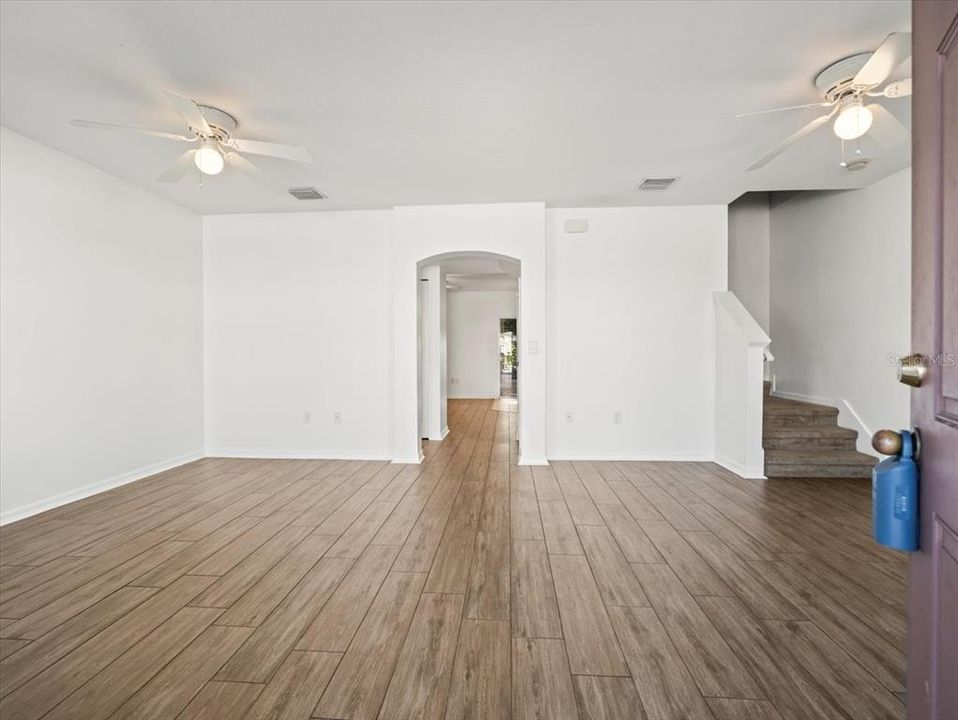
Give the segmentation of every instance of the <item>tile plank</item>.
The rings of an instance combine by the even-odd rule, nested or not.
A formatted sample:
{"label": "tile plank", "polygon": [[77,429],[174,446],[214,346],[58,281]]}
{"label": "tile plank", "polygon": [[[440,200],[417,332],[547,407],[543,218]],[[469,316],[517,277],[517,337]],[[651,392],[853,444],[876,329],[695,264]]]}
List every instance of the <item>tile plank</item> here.
{"label": "tile plank", "polygon": [[711,714],[700,691],[654,610],[650,608],[626,607],[614,607],[609,609],[610,617],[646,714],[650,718],[665,720],[711,720]]}
{"label": "tile plank", "polygon": [[512,583],[512,634],[517,637],[562,638],[562,633],[548,553],[544,542],[540,540],[513,540]]}
{"label": "tile plank", "polygon": [[221,626],[213,626],[208,628],[124,704],[113,717],[114,720],[160,720],[177,716],[213,676],[223,664],[249,637],[253,630],[249,628]]}
{"label": "tile plank", "polygon": [[573,679],[580,720],[620,720],[625,719],[646,720],[634,683],[631,678],[576,675]]}
{"label": "tile plank", "polygon": [[343,718],[347,720],[373,720],[377,715],[418,602],[425,580],[424,573],[390,572],[314,712],[319,717]]}
{"label": "tile plank", "polygon": [[230,659],[217,676],[217,680],[263,683],[269,679],[332,594],[354,561],[343,558],[324,558],[317,563],[289,593],[269,616],[252,634]]}
{"label": "tile plank", "polygon": [[342,656],[338,653],[312,652],[293,651],[289,654],[245,716],[245,720],[307,720],[326,688]]}
{"label": "tile plank", "polygon": [[463,595],[423,593],[405,640],[378,716],[380,720],[395,720],[407,718],[442,718],[455,654],[463,603]]}
{"label": "tile plank", "polygon": [[576,700],[563,640],[550,639],[514,638],[512,653],[513,688],[512,693],[512,720],[578,720]]}
{"label": "tile plank", "polygon": [[552,570],[560,616],[571,670],[574,674],[625,676],[628,672],[600,595],[588,563],[583,556],[551,556]]}
{"label": "tile plank", "polygon": [[176,720],[234,720],[244,717],[245,713],[263,690],[263,686],[258,684],[238,683],[211,681],[193,698]]}
{"label": "tile plank", "polygon": [[511,717],[511,640],[509,623],[504,621],[468,619],[463,619],[460,628],[458,644],[446,708],[445,720],[501,720]]}

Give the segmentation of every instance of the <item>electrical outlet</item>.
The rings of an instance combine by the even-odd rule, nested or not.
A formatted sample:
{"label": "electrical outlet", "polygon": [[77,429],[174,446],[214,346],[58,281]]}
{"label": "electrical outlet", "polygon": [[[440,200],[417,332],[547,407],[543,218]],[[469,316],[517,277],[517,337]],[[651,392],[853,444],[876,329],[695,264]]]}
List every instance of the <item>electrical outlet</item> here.
{"label": "electrical outlet", "polygon": [[342,417],[341,415],[341,411],[337,410],[335,412],[334,410],[333,420],[334,424],[341,424]]}
{"label": "electrical outlet", "polygon": [[613,423],[617,425],[622,425],[622,415],[621,411],[617,411],[613,413]]}
{"label": "electrical outlet", "polygon": [[305,424],[311,424],[312,416],[310,410],[304,410],[302,418],[302,422]]}
{"label": "electrical outlet", "polygon": [[565,413],[565,420],[568,424],[569,423],[573,422],[573,414],[570,410]]}

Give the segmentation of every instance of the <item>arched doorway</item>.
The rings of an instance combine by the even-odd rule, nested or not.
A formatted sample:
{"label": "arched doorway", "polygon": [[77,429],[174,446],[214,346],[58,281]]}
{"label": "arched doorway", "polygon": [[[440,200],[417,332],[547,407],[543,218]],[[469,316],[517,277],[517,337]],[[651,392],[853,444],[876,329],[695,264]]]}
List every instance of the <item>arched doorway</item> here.
{"label": "arched doorway", "polygon": [[520,464],[545,464],[546,381],[545,350],[546,331],[545,210],[541,202],[509,205],[398,207],[393,211],[390,233],[389,280],[392,316],[392,408],[393,462],[416,463],[422,459],[419,425],[419,380],[418,323],[419,269],[424,265],[463,256],[493,257],[520,263],[522,280],[518,284],[518,304],[517,321],[522,337],[517,359],[522,370],[517,399],[521,409],[518,425]]}
{"label": "arched doorway", "polygon": [[[518,413],[519,287],[522,263],[516,258],[488,252],[450,252],[424,259],[417,263],[418,436],[422,440],[442,441],[447,432],[447,399],[500,399],[506,385],[508,397],[499,403],[510,412]],[[510,330],[503,336],[503,322]],[[507,340],[508,348],[503,347],[503,337]]]}

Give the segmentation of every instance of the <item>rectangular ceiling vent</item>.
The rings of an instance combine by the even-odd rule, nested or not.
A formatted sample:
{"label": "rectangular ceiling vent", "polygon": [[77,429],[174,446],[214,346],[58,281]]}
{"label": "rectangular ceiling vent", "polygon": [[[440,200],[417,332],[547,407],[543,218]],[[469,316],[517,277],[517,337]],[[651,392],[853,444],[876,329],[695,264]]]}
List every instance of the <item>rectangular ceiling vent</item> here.
{"label": "rectangular ceiling vent", "polygon": [[289,193],[298,200],[321,200],[328,198],[320,192],[314,187],[295,187],[293,188],[289,188]]}
{"label": "rectangular ceiling vent", "polygon": [[640,184],[638,188],[640,191],[659,190],[664,190],[669,188],[678,178],[676,177],[650,177],[644,179]]}

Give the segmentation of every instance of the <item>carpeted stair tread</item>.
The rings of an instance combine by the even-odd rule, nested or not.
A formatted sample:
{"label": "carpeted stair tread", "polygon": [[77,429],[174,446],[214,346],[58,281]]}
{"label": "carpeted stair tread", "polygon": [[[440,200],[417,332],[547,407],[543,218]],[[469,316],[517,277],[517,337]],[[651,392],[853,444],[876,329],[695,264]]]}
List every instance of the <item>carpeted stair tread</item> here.
{"label": "carpeted stair tread", "polygon": [[772,465],[766,464],[765,476],[772,479],[798,479],[811,478],[834,479],[857,478],[866,479],[871,477],[871,468],[864,466],[828,466],[822,465],[818,466],[812,465],[808,466],[794,465]]}
{"label": "carpeted stair tread", "polygon": [[763,437],[795,437],[812,439],[838,437],[854,441],[857,437],[857,431],[835,425],[799,425],[794,427],[774,426],[766,428],[763,433]]}
{"label": "carpeted stair tread", "polygon": [[830,449],[814,450],[790,449],[777,449],[773,450],[766,450],[765,455],[766,464],[783,465],[815,465],[842,466],[846,465],[871,467],[878,461],[874,457],[852,450],[834,450]]}
{"label": "carpeted stair tread", "polygon": [[764,407],[764,413],[767,415],[814,415],[837,416],[839,411],[835,407],[771,397],[765,400]]}

